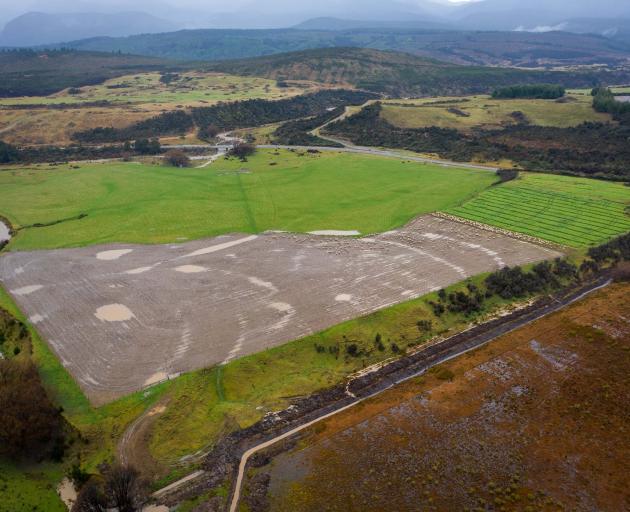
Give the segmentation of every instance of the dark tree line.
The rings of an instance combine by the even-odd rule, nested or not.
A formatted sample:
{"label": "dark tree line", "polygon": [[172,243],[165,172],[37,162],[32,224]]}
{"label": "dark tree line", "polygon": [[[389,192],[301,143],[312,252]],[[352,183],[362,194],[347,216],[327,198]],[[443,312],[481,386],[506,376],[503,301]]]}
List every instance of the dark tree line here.
{"label": "dark tree line", "polygon": [[76,160],[83,160],[113,158],[125,158],[134,154],[141,155],[150,155],[159,154],[163,151],[157,138],[148,139],[144,138],[135,141],[117,145],[99,146],[101,147],[77,144],[64,147],[52,146],[33,146],[19,147],[0,141],[0,163],[4,164],[13,163],[65,162]]}
{"label": "dark tree line", "polygon": [[20,460],[25,459],[42,460],[48,458],[59,460],[63,457],[65,446],[65,423],[60,411],[50,400],[43,386],[37,369],[29,358],[31,343],[30,336],[25,326],[4,310],[0,308],[0,350],[4,354],[0,361],[0,455]]}
{"label": "dark tree line", "polygon": [[288,122],[283,124],[277,128],[273,135],[275,143],[283,145],[304,146],[317,146],[342,147],[342,145],[311,134],[309,132],[342,115],[346,111],[343,105],[327,111],[317,116]]}
{"label": "dark tree line", "polygon": [[341,90],[326,90],[319,92],[276,101],[257,99],[227,103],[221,103],[208,107],[191,108],[190,112],[182,111],[168,112],[123,128],[101,127],[76,133],[72,136],[77,141],[89,143],[118,142],[153,136],[178,135],[189,132],[195,125],[204,137],[211,126],[213,130],[228,131],[240,128],[252,127],[299,118],[319,115],[331,108],[348,105],[359,105],[377,97],[373,94],[359,91]]}
{"label": "dark tree line", "polygon": [[594,88],[591,93],[593,97],[593,108],[597,111],[611,114],[614,116],[618,116],[622,117],[626,115],[630,114],[630,103],[626,103],[617,101],[613,93],[607,88]]}
{"label": "dark tree line", "polygon": [[516,85],[500,88],[493,91],[492,97],[496,99],[515,99],[519,98],[528,99],[555,99],[563,97],[566,91],[564,87],[560,85],[548,84],[524,84],[522,85]]}

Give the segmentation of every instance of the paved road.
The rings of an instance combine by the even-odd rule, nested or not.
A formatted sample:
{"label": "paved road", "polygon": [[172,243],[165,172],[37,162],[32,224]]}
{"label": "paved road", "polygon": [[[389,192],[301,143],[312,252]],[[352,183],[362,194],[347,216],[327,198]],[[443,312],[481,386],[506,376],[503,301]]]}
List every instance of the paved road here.
{"label": "paved road", "polygon": [[350,145],[345,143],[343,148],[333,147],[303,146],[269,145],[258,145],[257,147],[265,149],[279,148],[282,149],[290,149],[311,150],[341,152],[370,155],[386,157],[439,165],[444,167],[465,168],[477,170],[484,170],[492,172],[496,172],[499,168],[474,164],[450,161],[446,160],[434,159],[412,155],[394,150]]}
{"label": "paved road", "polygon": [[[498,168],[489,166],[429,158],[417,156],[394,150],[350,145],[344,142],[344,147],[335,147],[274,145],[266,144],[256,146],[262,149],[281,149],[312,150],[328,152],[339,152],[379,156],[438,165],[444,167],[459,168],[463,168],[496,172]],[[221,152],[225,152],[230,146],[223,144],[217,145],[164,145],[163,148],[168,149],[212,149]]]}

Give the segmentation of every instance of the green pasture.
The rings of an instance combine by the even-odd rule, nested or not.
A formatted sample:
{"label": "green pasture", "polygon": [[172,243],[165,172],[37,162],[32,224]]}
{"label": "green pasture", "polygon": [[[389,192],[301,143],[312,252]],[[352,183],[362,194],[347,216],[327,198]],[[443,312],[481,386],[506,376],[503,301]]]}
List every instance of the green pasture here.
{"label": "green pasture", "polygon": [[577,248],[597,245],[626,232],[630,231],[630,188],[616,183],[554,175],[523,173],[519,179],[490,188],[464,204],[448,209],[449,213],[472,220],[534,236],[553,242]]}
{"label": "green pasture", "polygon": [[433,126],[463,130],[469,130],[475,127],[491,129],[517,123],[510,113],[518,111],[524,113],[531,124],[545,126],[568,127],[576,126],[584,122],[608,122],[612,118],[607,114],[595,112],[592,107],[592,99],[590,95],[569,94],[564,100],[494,99],[488,96],[473,96],[457,98],[430,98],[415,100],[392,100],[385,102],[381,116],[393,125],[405,128],[417,128]]}
{"label": "green pasture", "polygon": [[15,250],[80,246],[113,242],[162,243],[194,239],[232,232],[254,233],[270,230],[305,232],[317,230],[356,230],[364,234],[384,231],[404,224],[416,215],[456,207],[496,182],[495,174],[486,171],[455,169],[388,158],[329,152],[313,154],[287,151],[261,150],[246,162],[221,159],[204,168],[179,169],[161,165],[115,162],[48,167],[41,166],[0,170],[0,188],[2,192],[0,215],[7,217],[19,232],[8,248]]}
{"label": "green pasture", "polygon": [[167,84],[160,82],[161,73],[145,73],[114,78],[98,85],[81,87],[76,94],[71,94],[68,89],[49,96],[39,97],[4,98],[0,101],[0,105],[43,104],[77,104],[89,102],[106,101],[113,103],[155,103],[182,104],[242,100],[255,98],[276,99],[304,93],[303,89],[291,87],[287,88],[277,88],[276,81],[254,77],[244,77],[215,73],[189,72],[179,74],[180,78]]}

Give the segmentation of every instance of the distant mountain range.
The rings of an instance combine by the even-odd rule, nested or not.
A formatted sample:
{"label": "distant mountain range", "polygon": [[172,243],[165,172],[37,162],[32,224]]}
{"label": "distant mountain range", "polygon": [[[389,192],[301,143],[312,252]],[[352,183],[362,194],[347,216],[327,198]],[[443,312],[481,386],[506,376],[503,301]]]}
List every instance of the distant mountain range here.
{"label": "distant mountain range", "polygon": [[[180,29],[275,29],[286,32],[288,26],[303,32],[324,31],[345,32],[337,35],[336,39],[347,38],[346,42],[331,42],[329,36],[322,36],[321,42],[313,41],[310,35],[301,34],[307,40],[299,42],[299,36],[288,37],[293,41],[275,49],[277,37],[257,48],[234,52],[236,46],[229,39],[218,41],[211,37],[208,42],[217,45],[216,49],[201,47],[194,48],[194,54],[183,56],[178,49],[160,45],[159,51],[151,47],[152,43],[143,44],[151,55],[155,54],[191,58],[207,54],[202,58],[231,58],[270,54],[275,52],[341,45],[370,46],[370,38],[364,41],[346,33],[353,31],[408,31],[431,30],[463,32],[476,31],[495,31],[540,33],[561,31],[602,36],[613,41],[630,42],[630,0],[487,0],[458,4],[437,0],[321,0],[307,3],[293,0],[236,0],[221,4],[209,0],[205,3],[182,0],[173,5],[161,0],[135,0],[134,4],[140,12],[117,12],[111,11],[127,4],[124,0],[92,0],[88,3],[80,0],[23,0],[25,6],[46,6],[39,12],[29,12],[9,21],[0,35],[0,46],[39,46],[91,39],[86,45],[109,45],[102,41],[94,42],[94,38],[110,38],[170,32]],[[67,9],[73,2],[85,12],[77,13],[61,12],[61,8]],[[376,48],[399,49],[399,42],[389,47],[381,43]],[[110,45],[135,47],[134,43],[125,44],[113,41]],[[191,32],[179,34],[176,38],[190,39]],[[173,42],[173,36],[165,34],[164,41]],[[252,44],[261,45],[254,36]],[[86,10],[91,6],[101,12]]]}
{"label": "distant mountain range", "polygon": [[[97,36],[116,36],[167,31],[177,28],[283,28],[300,24],[309,19],[320,19],[317,23],[308,22],[302,28],[315,29],[327,24],[330,29],[399,26],[422,28],[447,28],[457,30],[543,30],[558,27],[574,28],[581,32],[612,33],[622,25],[630,26],[630,2],[625,0],[487,0],[458,4],[436,0],[319,0],[315,2],[297,2],[293,0],[234,0],[228,3],[180,1],[171,3],[167,0],[135,0],[133,4],[138,13],[124,13],[128,0],[23,0],[13,6],[6,6],[0,14],[0,24],[3,16],[9,16],[6,32],[21,44],[41,44],[78,39]],[[586,24],[573,23],[572,20],[591,20]],[[27,14],[15,18],[20,8]],[[343,28],[337,20],[359,20],[343,23]],[[321,23],[327,17],[329,23]]]}
{"label": "distant mountain range", "polygon": [[62,44],[62,46],[79,50],[115,52],[182,60],[225,60],[256,57],[319,48],[356,47],[400,51],[456,64],[530,67],[546,67],[602,64],[614,66],[630,64],[630,44],[595,35],[554,32],[531,33],[527,32],[492,32],[386,28],[357,28],[346,30],[304,30],[294,29],[260,30],[189,30],[160,34],[151,34],[117,38],[95,38]]}
{"label": "distant mountain range", "polygon": [[7,23],[0,35],[0,46],[21,47],[61,43],[67,41],[102,36],[126,36],[136,34],[166,32],[178,29],[179,25],[142,12],[125,12],[109,14],[95,13],[60,13],[54,14],[39,12],[31,12],[20,16]]}

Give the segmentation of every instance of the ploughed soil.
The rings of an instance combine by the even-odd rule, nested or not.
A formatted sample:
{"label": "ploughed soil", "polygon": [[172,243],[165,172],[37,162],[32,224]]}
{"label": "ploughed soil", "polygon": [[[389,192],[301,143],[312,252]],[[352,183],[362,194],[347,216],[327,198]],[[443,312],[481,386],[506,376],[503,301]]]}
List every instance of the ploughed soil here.
{"label": "ploughed soil", "polygon": [[0,280],[96,406],[187,371],[225,362],[294,340],[343,322],[503,266],[527,263],[560,256],[553,250],[484,229],[429,215],[419,217],[398,230],[362,238],[272,233],[257,235],[229,235],[187,243],[146,246],[122,244],[61,250],[7,253],[0,258]]}
{"label": "ploughed soil", "polygon": [[553,511],[625,511],[630,509],[630,406],[630,283],[612,285],[567,308],[508,334],[492,343],[435,368],[423,376],[403,384],[319,424],[284,449],[277,447],[250,470],[244,491],[244,503],[252,510],[293,511],[418,511],[422,510]]}

